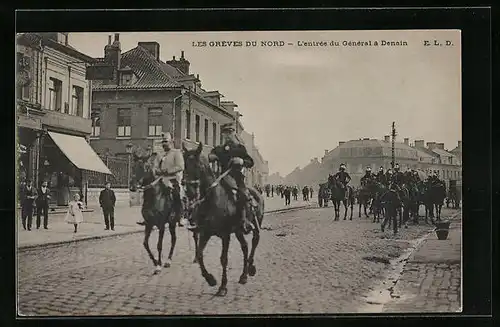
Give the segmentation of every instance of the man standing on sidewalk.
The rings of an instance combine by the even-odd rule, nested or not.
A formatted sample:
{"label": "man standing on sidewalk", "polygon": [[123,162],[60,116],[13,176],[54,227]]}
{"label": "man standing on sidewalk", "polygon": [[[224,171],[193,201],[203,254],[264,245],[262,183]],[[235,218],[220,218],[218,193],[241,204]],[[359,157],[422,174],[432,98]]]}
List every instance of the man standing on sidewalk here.
{"label": "man standing on sidewalk", "polygon": [[37,211],[37,219],[36,221],[37,229],[39,229],[41,222],[41,216],[43,213],[44,219],[44,229],[48,229],[48,212],[50,195],[50,191],[47,186],[49,182],[45,181],[42,184],[41,188],[39,189],[37,193],[38,193],[36,201]]}
{"label": "man standing on sidewalk", "polygon": [[111,231],[114,231],[114,209],[116,201],[115,193],[111,188],[111,183],[106,181],[105,189],[101,191],[99,198],[99,202],[103,212],[105,224],[105,230],[109,230],[111,226]]}
{"label": "man standing on sidewalk", "polygon": [[[34,202],[37,196],[37,191],[32,185],[32,181],[28,180],[25,186],[22,187],[21,192],[21,207],[22,223],[24,230],[31,230],[33,214]],[[27,224],[25,223],[27,218]]]}

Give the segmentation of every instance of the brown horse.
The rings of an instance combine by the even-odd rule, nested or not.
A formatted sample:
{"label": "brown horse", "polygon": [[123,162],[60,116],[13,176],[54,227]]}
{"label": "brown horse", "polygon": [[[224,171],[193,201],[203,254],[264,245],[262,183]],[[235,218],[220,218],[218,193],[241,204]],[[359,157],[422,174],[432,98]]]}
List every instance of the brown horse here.
{"label": "brown horse", "polygon": [[201,142],[196,150],[187,150],[183,144],[185,167],[184,175],[186,186],[186,193],[189,199],[198,203],[193,212],[194,217],[201,214],[204,218],[199,222],[197,231],[199,240],[196,249],[196,256],[202,275],[210,286],[215,286],[217,282],[213,275],[208,272],[204,263],[203,251],[212,236],[218,236],[222,241],[222,251],[220,259],[223,270],[221,284],[216,295],[224,297],[227,293],[227,275],[228,253],[230,241],[230,235],[234,233],[241,246],[243,254],[243,270],[239,280],[239,284],[247,284],[247,275],[254,276],[256,272],[254,261],[255,251],[260,239],[260,230],[264,213],[264,199],[261,194],[252,188],[247,188],[257,204],[247,209],[249,219],[253,221],[255,227],[253,231],[252,248],[248,256],[248,244],[245,238],[239,219],[234,199],[234,194],[221,184],[225,173],[216,179],[207,158],[201,154],[203,147]]}
{"label": "brown horse", "polygon": [[[173,190],[169,187],[167,187],[157,179],[155,179],[154,168],[155,155],[148,155],[144,156],[134,155],[134,177],[132,182],[132,186],[142,188],[143,190],[143,203],[141,212],[145,222],[145,235],[143,244],[155,267],[154,274],[158,274],[161,270],[162,266],[162,247],[166,224],[168,223],[171,237],[171,245],[168,258],[163,267],[170,267],[172,258],[176,243],[176,228],[177,222],[173,213]],[[155,258],[149,247],[149,239],[154,226],[158,227],[159,233],[157,245],[158,255],[158,259]]]}

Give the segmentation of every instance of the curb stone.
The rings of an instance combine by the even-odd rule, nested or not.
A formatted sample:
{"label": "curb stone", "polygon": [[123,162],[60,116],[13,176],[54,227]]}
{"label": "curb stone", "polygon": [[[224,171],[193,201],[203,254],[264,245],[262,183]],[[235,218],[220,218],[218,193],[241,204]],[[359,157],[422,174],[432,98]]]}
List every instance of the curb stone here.
{"label": "curb stone", "polygon": [[[27,251],[35,249],[56,247],[60,246],[64,244],[76,243],[81,241],[96,240],[115,237],[128,235],[143,232],[143,228],[136,230],[132,230],[113,234],[92,236],[85,237],[78,239],[61,241],[39,244],[33,244],[22,246],[18,246],[17,249],[20,252]],[[281,213],[296,210],[304,209],[313,207],[311,203],[308,205],[279,209],[272,210],[263,212],[266,214]]]}

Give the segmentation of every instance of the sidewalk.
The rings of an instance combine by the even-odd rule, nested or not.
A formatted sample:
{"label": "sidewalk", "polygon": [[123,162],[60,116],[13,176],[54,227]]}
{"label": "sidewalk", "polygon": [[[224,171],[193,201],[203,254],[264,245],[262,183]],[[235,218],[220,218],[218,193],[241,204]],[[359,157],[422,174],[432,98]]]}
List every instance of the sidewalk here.
{"label": "sidewalk", "polygon": [[[136,224],[136,222],[142,219],[140,206],[133,207],[119,207],[115,208],[115,231],[105,230],[104,219],[100,208],[93,208],[93,212],[84,213],[84,223],[80,224],[77,233],[73,233],[73,226],[64,222],[65,214],[49,214],[49,223],[48,230],[43,229],[43,225],[38,231],[36,228],[36,217],[34,217],[32,231],[26,231],[22,228],[21,219],[16,217],[18,224],[17,244],[19,249],[31,248],[41,246],[55,245],[65,243],[83,240],[130,234],[143,231],[144,227]],[[297,201],[292,201],[290,206],[285,207],[284,200],[277,196],[266,198],[264,193],[265,205],[265,212],[270,213],[302,208],[310,206],[313,202]]]}
{"label": "sidewalk", "polygon": [[404,268],[402,275],[394,287],[391,293],[392,300],[384,306],[383,312],[461,312],[461,248],[462,240],[461,213],[452,220],[447,240],[438,240],[434,231],[410,257]]}

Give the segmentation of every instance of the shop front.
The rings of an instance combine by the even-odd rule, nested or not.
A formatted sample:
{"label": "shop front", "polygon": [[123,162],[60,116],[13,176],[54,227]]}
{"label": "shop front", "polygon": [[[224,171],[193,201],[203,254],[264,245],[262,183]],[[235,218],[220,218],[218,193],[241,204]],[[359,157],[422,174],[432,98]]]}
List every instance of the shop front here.
{"label": "shop front", "polygon": [[56,132],[48,131],[44,136],[42,140],[42,148],[40,158],[40,167],[39,182],[47,181],[52,194],[51,199],[51,206],[66,206],[75,193],[79,193],[82,198],[86,201],[87,189],[87,171],[93,171],[113,175],[108,168],[90,146],[84,137],[65,134]]}

